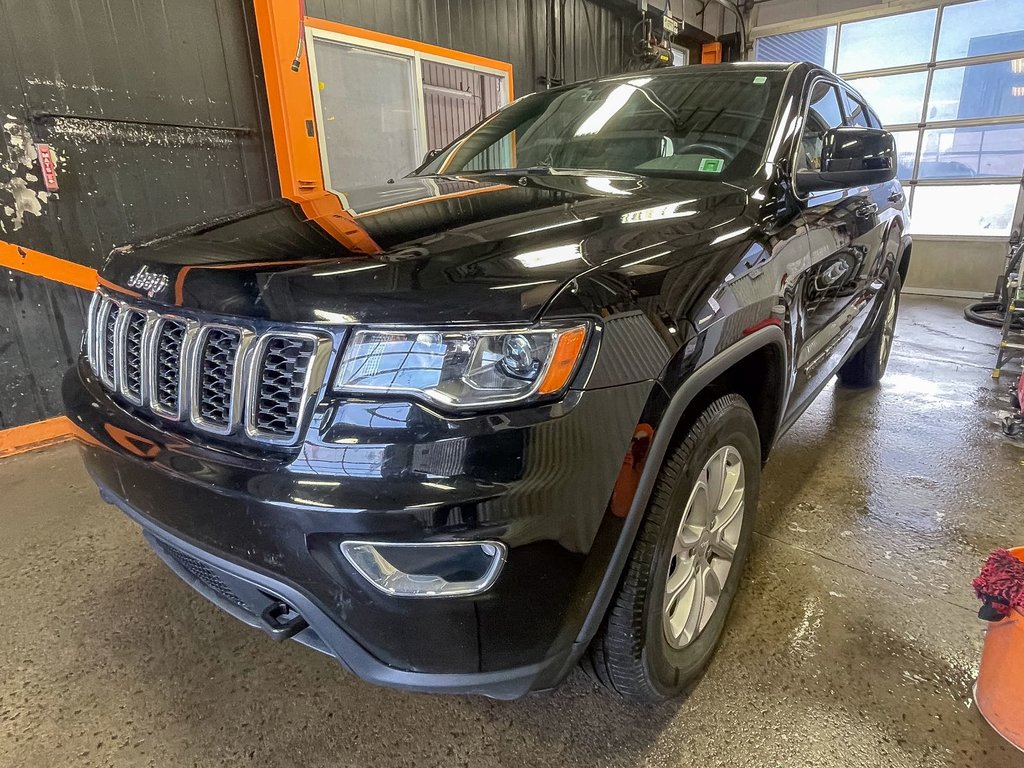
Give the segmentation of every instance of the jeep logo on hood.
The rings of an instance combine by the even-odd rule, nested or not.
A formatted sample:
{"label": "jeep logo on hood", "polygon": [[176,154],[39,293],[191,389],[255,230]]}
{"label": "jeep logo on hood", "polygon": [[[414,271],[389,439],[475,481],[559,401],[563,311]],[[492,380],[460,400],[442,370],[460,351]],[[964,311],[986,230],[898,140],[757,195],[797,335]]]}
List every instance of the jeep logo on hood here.
{"label": "jeep logo on hood", "polygon": [[158,293],[165,289],[169,283],[169,279],[166,275],[148,271],[149,267],[145,264],[131,276],[127,281],[127,287],[136,289],[147,294],[149,298],[152,298]]}

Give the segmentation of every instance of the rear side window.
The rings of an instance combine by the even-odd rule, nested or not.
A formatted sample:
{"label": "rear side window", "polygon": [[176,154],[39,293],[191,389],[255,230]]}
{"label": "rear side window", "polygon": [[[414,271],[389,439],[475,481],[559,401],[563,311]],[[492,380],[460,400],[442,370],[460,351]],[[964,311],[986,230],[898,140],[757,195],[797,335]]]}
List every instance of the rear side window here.
{"label": "rear side window", "polygon": [[871,127],[866,107],[860,100],[844,88],[844,93],[846,110],[848,125],[864,127]]}
{"label": "rear side window", "polygon": [[822,149],[825,134],[830,129],[842,126],[844,122],[837,89],[834,85],[824,81],[819,81],[813,86],[809,99],[808,108],[801,137],[801,142],[797,160],[797,170],[820,170]]}

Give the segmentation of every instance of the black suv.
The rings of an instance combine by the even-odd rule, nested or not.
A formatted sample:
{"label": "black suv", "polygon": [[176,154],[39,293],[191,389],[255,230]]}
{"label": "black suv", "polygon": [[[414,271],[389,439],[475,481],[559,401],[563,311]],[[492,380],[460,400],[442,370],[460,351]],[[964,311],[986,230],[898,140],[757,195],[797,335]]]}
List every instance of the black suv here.
{"label": "black suv", "polygon": [[321,206],[282,201],[172,237],[111,253],[91,306],[85,352],[64,383],[65,402],[82,438],[85,460],[104,497],[138,522],[155,553],[200,593],[247,624],[327,653],[365,680],[414,690],[472,692],[506,699],[557,685],[581,659],[602,682],[623,695],[655,701],[678,694],[707,663],[722,632],[749,548],[763,462],[774,444],[836,372],[845,385],[874,385],[885,370],[911,247],[893,140],[856,92],[833,75],[807,64],[734,64],[637,73],[554,89],[516,100],[398,181],[339,193]]}

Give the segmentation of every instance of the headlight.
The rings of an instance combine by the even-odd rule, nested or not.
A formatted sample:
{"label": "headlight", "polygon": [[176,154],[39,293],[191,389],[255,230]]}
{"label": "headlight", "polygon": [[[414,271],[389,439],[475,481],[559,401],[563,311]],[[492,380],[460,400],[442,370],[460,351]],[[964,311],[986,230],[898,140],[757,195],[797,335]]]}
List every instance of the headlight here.
{"label": "headlight", "polygon": [[566,386],[581,356],[588,330],[585,324],[563,327],[541,327],[511,330],[405,330],[365,329],[355,331],[346,346],[334,385],[336,390],[357,393],[406,393],[418,395],[443,406],[466,409],[512,403],[559,392]]}

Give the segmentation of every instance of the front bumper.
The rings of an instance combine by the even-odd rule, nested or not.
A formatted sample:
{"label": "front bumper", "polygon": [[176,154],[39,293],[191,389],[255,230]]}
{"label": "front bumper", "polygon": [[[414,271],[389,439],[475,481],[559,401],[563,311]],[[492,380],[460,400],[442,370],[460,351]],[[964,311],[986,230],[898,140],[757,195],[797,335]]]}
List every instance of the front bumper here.
{"label": "front bumper", "polygon": [[[267,604],[284,601],[308,623],[293,639],[334,656],[364,680],[412,690],[475,693],[508,699],[557,684],[581,649],[577,642],[623,522],[607,511],[612,489],[653,384],[648,382],[570,394],[565,403],[499,415],[448,420],[412,403],[327,402],[316,408],[304,443],[293,453],[255,455],[167,430],[120,407],[80,363],[65,379],[64,394],[70,417],[82,431],[85,463],[106,497],[141,525],[158,556],[197,590],[243,622],[281,636],[261,616]],[[499,538],[508,548],[508,560],[494,587],[478,596],[443,598],[403,598],[384,595],[359,576],[342,557],[338,546],[346,537],[400,542]]]}

